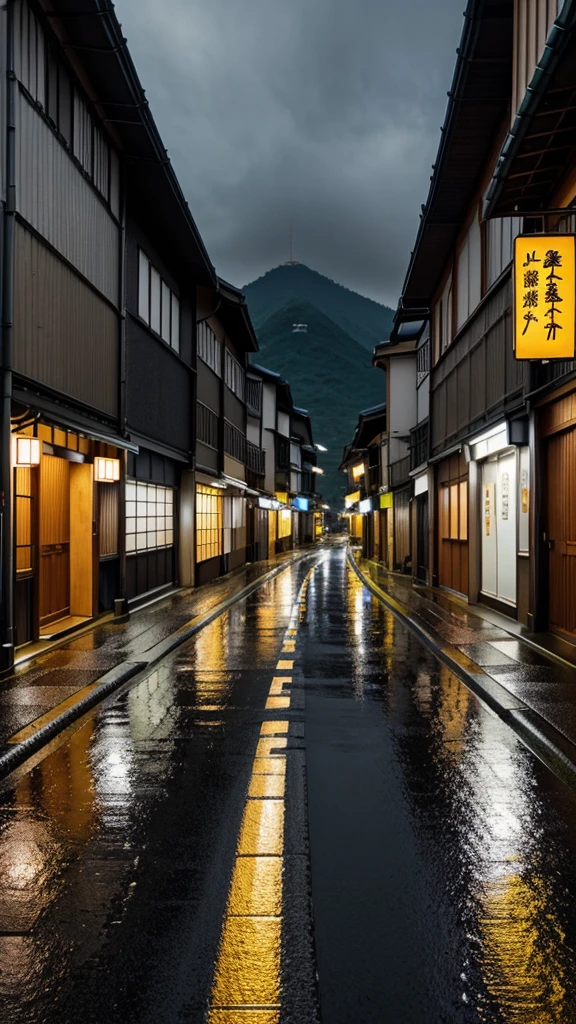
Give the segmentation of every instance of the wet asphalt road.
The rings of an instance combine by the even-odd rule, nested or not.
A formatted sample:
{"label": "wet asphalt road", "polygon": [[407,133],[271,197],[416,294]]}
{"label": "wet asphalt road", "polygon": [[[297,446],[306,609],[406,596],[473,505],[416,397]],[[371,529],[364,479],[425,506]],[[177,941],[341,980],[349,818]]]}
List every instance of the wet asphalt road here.
{"label": "wet asphalt road", "polygon": [[217,620],[131,689],[93,712],[36,766],[8,782],[0,793],[0,1020],[16,1024],[128,1022],[238,1024],[461,1024],[576,1024],[576,796],[525,749],[513,734],[368,593],[346,565],[343,549],[331,548],[287,571]]}

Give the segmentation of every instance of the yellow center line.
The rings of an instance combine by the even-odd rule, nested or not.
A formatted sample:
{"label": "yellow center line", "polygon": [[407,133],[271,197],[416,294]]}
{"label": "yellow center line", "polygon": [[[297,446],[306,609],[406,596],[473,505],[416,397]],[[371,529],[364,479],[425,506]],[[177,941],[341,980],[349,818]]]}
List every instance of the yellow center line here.
{"label": "yellow center line", "polygon": [[[262,722],[246,799],[211,994],[208,1024],[280,1024],[281,946],[285,796],[285,784],[289,722],[269,720]],[[283,688],[292,683],[292,675],[273,675],[265,708],[271,710],[290,707],[290,693]],[[294,617],[301,609],[301,602],[296,602],[287,635],[294,638],[298,635]],[[297,640],[284,638],[282,653],[295,652]],[[292,671],[295,661],[280,659],[276,671]],[[301,596],[314,568],[309,571],[300,592]]]}

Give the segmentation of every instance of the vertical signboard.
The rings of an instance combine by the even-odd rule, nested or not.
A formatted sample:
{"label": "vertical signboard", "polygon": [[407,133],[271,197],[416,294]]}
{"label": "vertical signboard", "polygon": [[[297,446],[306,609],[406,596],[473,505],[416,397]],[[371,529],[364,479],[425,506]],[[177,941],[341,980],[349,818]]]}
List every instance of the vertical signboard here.
{"label": "vertical signboard", "polygon": [[573,359],[575,354],[575,236],[559,235],[522,235],[515,238],[514,259],[514,346],[516,359]]}

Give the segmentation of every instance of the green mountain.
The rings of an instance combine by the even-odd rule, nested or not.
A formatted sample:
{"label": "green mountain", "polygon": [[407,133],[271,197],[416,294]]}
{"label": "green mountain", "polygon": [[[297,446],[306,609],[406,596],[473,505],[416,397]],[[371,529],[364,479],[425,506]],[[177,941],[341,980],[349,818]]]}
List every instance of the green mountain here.
{"label": "green mountain", "polygon": [[278,266],[243,288],[254,325],[257,331],[269,317],[292,300],[309,302],[328,317],[358,344],[371,351],[375,345],[388,339],[392,323],[393,311],[389,308],[360,295],[340,285],[302,264],[298,263]]}
{"label": "green mountain", "polygon": [[[371,366],[371,355],[339,326],[312,304],[304,300],[291,300],[256,327],[260,350],[253,357],[253,362],[279,373],[289,381],[295,404],[308,410],[311,415],[314,441],[324,445],[330,450],[319,455],[319,463],[326,473],[319,480],[319,489],[328,503],[338,510],[343,508],[343,497],[346,490],[346,478],[338,469],[344,447],[351,439],[361,410],[383,403],[385,399],[385,374]],[[293,333],[293,324],[307,324],[307,333]]]}

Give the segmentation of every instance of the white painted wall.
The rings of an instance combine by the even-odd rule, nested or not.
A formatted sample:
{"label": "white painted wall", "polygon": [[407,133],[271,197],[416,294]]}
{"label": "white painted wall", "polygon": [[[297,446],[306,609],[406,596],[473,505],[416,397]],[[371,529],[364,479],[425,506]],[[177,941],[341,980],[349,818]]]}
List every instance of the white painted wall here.
{"label": "white painted wall", "polygon": [[247,419],[246,432],[247,440],[259,447],[260,445],[260,422],[249,416]]}
{"label": "white painted wall", "polygon": [[282,412],[278,411],[277,416],[277,428],[278,432],[284,436],[289,437],[290,435],[290,419],[289,414]]}
{"label": "white painted wall", "polygon": [[416,355],[403,357],[396,356],[390,359],[389,374],[388,427],[391,439],[397,434],[407,435],[417,421],[417,407],[415,383],[416,379]]}
{"label": "white painted wall", "polygon": [[417,402],[417,418],[416,423],[420,423],[428,417],[429,413],[429,385],[430,375],[428,375],[417,390],[416,396]]}
{"label": "white painted wall", "polygon": [[263,392],[262,422],[264,429],[274,430],[276,426],[276,386],[270,383],[264,382]]}

